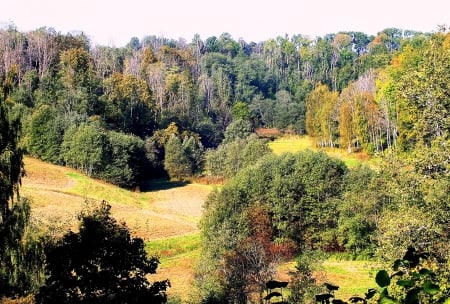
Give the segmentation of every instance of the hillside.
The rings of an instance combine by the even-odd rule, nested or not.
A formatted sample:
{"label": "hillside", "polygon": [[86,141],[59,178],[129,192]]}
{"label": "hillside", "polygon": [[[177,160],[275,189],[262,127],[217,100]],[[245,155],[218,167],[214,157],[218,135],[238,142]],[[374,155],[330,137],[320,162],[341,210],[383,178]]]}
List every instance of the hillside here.
{"label": "hillside", "polygon": [[32,200],[32,218],[37,227],[48,227],[52,233],[63,233],[69,229],[77,226],[76,216],[84,206],[86,201],[97,201],[106,200],[112,207],[112,214],[118,221],[125,221],[133,234],[147,240],[152,240],[193,233],[198,231],[197,223],[200,217],[203,203],[210,190],[210,186],[195,184],[173,184],[163,181],[151,182],[148,191],[134,192],[122,189],[98,180],[91,179],[72,169],[49,164],[26,156],[25,161],[26,176],[23,180],[21,191],[22,195]]}
{"label": "hillside", "polygon": [[[198,258],[200,244],[198,222],[201,216],[203,203],[212,187],[207,185],[195,184],[171,183],[164,180],[154,180],[144,185],[139,191],[128,191],[104,182],[90,178],[70,168],[49,164],[33,158],[25,157],[26,175],[22,182],[21,194],[32,200],[32,220],[35,226],[48,231],[53,235],[61,235],[69,229],[76,229],[78,221],[76,217],[80,210],[86,207],[86,201],[95,201],[106,200],[112,207],[111,211],[115,218],[126,223],[132,233],[148,241],[147,249],[149,253],[160,256],[161,262],[154,280],[170,278],[172,285],[169,291],[169,296],[175,296],[185,300],[192,297],[193,268]],[[269,144],[275,154],[286,152],[296,152],[308,149],[314,149],[308,137],[280,138]],[[358,155],[337,155],[338,149],[326,152],[340,158],[349,165],[368,160]],[[287,274],[293,267],[291,262],[281,268],[277,278],[288,279]],[[334,280],[334,274],[330,271],[329,278]],[[365,266],[351,264],[358,269]],[[346,297],[350,291],[343,290]]]}

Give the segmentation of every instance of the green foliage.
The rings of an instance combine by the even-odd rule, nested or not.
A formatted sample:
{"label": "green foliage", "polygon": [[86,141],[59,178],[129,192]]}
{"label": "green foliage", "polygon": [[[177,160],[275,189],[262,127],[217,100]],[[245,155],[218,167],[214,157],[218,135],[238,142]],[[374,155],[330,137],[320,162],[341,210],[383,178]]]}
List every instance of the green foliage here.
{"label": "green foliage", "polygon": [[24,172],[23,155],[23,151],[19,145],[21,130],[21,125],[18,117],[13,117],[9,109],[0,95],[0,296],[13,296],[31,291],[39,283],[35,276],[39,269],[39,252],[32,246],[37,245],[32,241],[26,239],[26,233],[29,222],[30,214],[30,204],[28,200],[19,197],[19,189]]}
{"label": "green foliage", "polygon": [[247,104],[243,102],[238,102],[234,104],[232,108],[233,119],[236,120],[249,120],[251,116],[251,113],[248,104]]}
{"label": "green foliage", "polygon": [[186,177],[191,176],[192,172],[190,169],[190,164],[186,154],[184,153],[181,140],[176,136],[172,136],[168,141],[165,146],[165,150],[164,167],[168,173],[171,179],[182,179]]}
{"label": "green foliage", "polygon": [[438,267],[436,272],[427,267],[436,267],[436,262],[431,259],[428,253],[417,251],[410,246],[402,259],[397,259],[393,264],[392,269],[393,273],[389,274],[387,270],[379,270],[376,276],[376,282],[380,288],[379,290],[369,290],[365,297],[369,299],[378,294],[378,303],[443,303],[450,295],[444,282],[443,288],[439,287],[443,282],[448,280],[448,276]]}
{"label": "green foliage", "polygon": [[380,181],[382,176],[366,166],[359,166],[348,171],[344,179],[344,192],[342,196],[341,201],[337,208],[339,212],[338,227],[338,235],[339,243],[345,247],[346,251],[355,255],[372,255],[375,249],[373,239],[374,234],[377,229],[377,225],[379,221],[379,215],[386,206],[384,204],[385,199],[383,185]]}
{"label": "green foliage", "polygon": [[231,142],[223,143],[215,150],[209,150],[206,155],[206,167],[210,174],[215,177],[220,177],[229,178],[233,176],[242,169],[255,163],[266,155],[270,153],[270,150],[265,140],[262,140],[253,135],[248,137],[245,139],[237,139]]}
{"label": "green foliage", "polygon": [[337,122],[334,118],[335,114],[335,110],[338,100],[338,96],[337,92],[331,92],[327,86],[323,85],[318,85],[308,96],[306,102],[306,117],[305,121],[307,133],[316,140],[316,145],[323,147],[329,146],[330,147],[334,147],[337,139]]}
{"label": "green foliage", "polygon": [[107,132],[107,145],[102,160],[104,167],[98,176],[114,184],[127,188],[132,188],[138,185],[142,178],[146,168],[148,168],[145,152],[145,144],[143,140],[136,136],[124,134],[119,132]]}
{"label": "green foliage", "polygon": [[63,135],[64,131],[60,120],[57,115],[57,113],[54,108],[47,106],[43,106],[33,113],[30,124],[30,130],[28,136],[28,144],[27,149],[30,154],[43,160],[55,163],[60,163],[60,146],[63,141]]}
{"label": "green foliage", "polygon": [[296,259],[296,263],[295,270],[291,276],[291,281],[290,285],[291,293],[289,296],[289,301],[293,303],[308,303],[308,299],[312,299],[314,294],[319,293],[321,289],[316,280],[314,276],[314,271],[319,270],[322,259],[323,261],[323,256],[317,251],[305,251]]}
{"label": "green foliage", "polygon": [[107,137],[101,129],[91,124],[83,124],[78,127],[72,126],[64,135],[64,140],[61,146],[62,157],[65,164],[81,171],[89,176],[93,175],[98,176],[104,167],[105,166],[104,161],[105,151],[107,143]]}
{"label": "green foliage", "polygon": [[36,297],[37,303],[142,303],[147,300],[153,303],[166,303],[166,290],[170,285],[168,280],[150,283],[146,275],[155,273],[159,262],[156,257],[147,257],[142,239],[131,237],[128,228],[123,224],[119,224],[110,216],[110,206],[103,202],[101,206],[93,210],[87,210],[80,214],[80,225],[78,233],[70,232],[64,235],[62,239],[47,244],[45,248],[47,277],[46,283],[40,290]]}
{"label": "green foliage", "polygon": [[203,147],[200,141],[193,136],[186,136],[182,142],[178,136],[172,136],[165,145],[165,152],[164,167],[171,178],[181,180],[192,176],[197,173],[201,172],[203,168]]}
{"label": "green foliage", "polygon": [[143,80],[130,75],[123,75],[119,73],[115,73],[103,81],[105,93],[102,97],[105,104],[105,113],[102,113],[105,117],[106,124],[115,131],[121,131],[127,133],[131,133],[138,136],[143,137],[150,134],[153,129],[154,110],[154,106],[148,86]]}
{"label": "green foliage", "polygon": [[332,251],[336,243],[334,230],[337,216],[335,203],[342,190],[342,179],[347,170],[344,164],[321,153],[306,151],[298,154],[286,154],[279,156],[270,155],[253,165],[243,169],[218,191],[212,192],[205,204],[205,209],[201,223],[204,242],[202,258],[203,276],[209,278],[202,280],[204,287],[217,284],[219,270],[221,266],[220,262],[228,253],[233,252],[240,254],[238,249],[243,241],[251,237],[251,231],[247,227],[248,220],[243,216],[246,210],[251,210],[259,205],[266,209],[274,232],[272,240],[277,239],[294,242],[299,248],[320,248]]}
{"label": "green foliage", "polygon": [[[448,287],[449,274],[445,264],[440,263],[428,253],[416,250],[414,247],[409,247],[402,259],[395,260],[392,265],[391,274],[383,268],[376,273],[375,281],[379,288],[371,288],[367,290],[364,297],[353,296],[348,300],[352,303],[382,303],[389,303],[393,304],[398,303],[414,304],[425,303],[448,303],[450,294]],[[336,299],[335,301],[342,301]]]}
{"label": "green foliage", "polygon": [[226,130],[225,130],[223,143],[228,143],[233,141],[237,139],[245,139],[251,134],[253,130],[251,125],[250,122],[240,119],[238,119],[229,124]]}

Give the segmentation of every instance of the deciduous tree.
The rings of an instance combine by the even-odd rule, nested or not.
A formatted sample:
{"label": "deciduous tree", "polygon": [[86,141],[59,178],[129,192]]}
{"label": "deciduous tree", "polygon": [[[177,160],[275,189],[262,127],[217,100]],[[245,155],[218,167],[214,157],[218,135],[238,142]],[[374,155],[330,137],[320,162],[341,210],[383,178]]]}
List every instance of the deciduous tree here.
{"label": "deciduous tree", "polygon": [[68,232],[59,240],[47,244],[45,249],[47,278],[46,283],[40,290],[36,298],[38,303],[143,303],[147,302],[156,303],[165,303],[167,299],[166,290],[170,285],[168,280],[152,282],[148,280],[147,275],[156,273],[159,260],[155,257],[148,257],[142,239],[131,236],[127,227],[122,223],[117,223],[110,213],[110,206],[104,202],[97,209],[84,211],[80,215],[80,223],[79,232]]}

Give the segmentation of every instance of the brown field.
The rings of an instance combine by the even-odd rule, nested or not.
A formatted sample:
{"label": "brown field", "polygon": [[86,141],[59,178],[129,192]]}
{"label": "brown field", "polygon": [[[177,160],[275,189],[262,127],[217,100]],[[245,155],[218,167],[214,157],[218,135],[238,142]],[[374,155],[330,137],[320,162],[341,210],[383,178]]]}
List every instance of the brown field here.
{"label": "brown field", "polygon": [[145,192],[134,192],[118,188],[100,181],[90,179],[71,169],[45,163],[32,158],[26,157],[25,162],[26,175],[22,182],[21,195],[32,200],[32,221],[40,227],[48,227],[52,233],[64,232],[77,227],[77,214],[85,207],[86,201],[100,201],[104,199],[112,206],[112,214],[119,221],[125,221],[133,234],[147,240],[164,238],[198,232],[197,224],[201,215],[203,203],[211,188],[210,186],[197,184],[187,184],[180,187],[171,188],[170,183],[165,183],[164,188],[160,190],[156,189]]}

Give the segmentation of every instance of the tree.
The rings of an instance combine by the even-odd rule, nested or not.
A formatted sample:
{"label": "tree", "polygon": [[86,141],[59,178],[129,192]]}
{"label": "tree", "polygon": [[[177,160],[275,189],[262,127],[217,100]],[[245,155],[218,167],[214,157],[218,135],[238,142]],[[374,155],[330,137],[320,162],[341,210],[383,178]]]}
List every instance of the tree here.
{"label": "tree", "polygon": [[266,140],[260,139],[255,135],[253,134],[244,139],[238,138],[230,142],[221,144],[217,149],[207,151],[206,158],[206,167],[210,174],[215,177],[229,178],[233,176],[242,169],[250,165],[255,163],[266,155],[271,153]]}
{"label": "tree", "polygon": [[192,173],[189,161],[183,149],[182,145],[182,141],[176,136],[172,136],[168,141],[165,146],[165,154],[164,167],[171,179],[182,179],[191,175]]}
{"label": "tree", "polygon": [[45,161],[56,163],[60,163],[60,146],[63,141],[63,134],[64,132],[56,110],[49,106],[45,105],[38,108],[32,115],[30,124],[30,128],[28,136],[28,143],[27,147],[28,151],[31,155],[39,158]]}
{"label": "tree", "polygon": [[12,117],[0,95],[0,206],[0,296],[22,294],[28,291],[32,288],[32,277],[35,273],[33,268],[35,260],[27,245],[30,245],[25,240],[25,233],[29,222],[30,212],[29,201],[19,196],[19,189],[24,172],[23,155],[23,151],[19,145],[19,141],[21,133],[21,125],[19,119]]}
{"label": "tree", "polygon": [[338,92],[331,92],[326,85],[318,85],[308,96],[306,102],[306,131],[311,137],[315,138],[317,146],[327,146],[334,147],[338,131],[337,128],[337,122],[335,116],[335,110],[338,100]]}
{"label": "tree", "polygon": [[106,108],[105,119],[111,129],[128,133],[143,137],[149,134],[153,129],[153,115],[154,107],[149,89],[145,81],[131,75],[123,75],[116,72],[110,77],[104,80],[104,88],[105,92],[103,96]]}
{"label": "tree", "polygon": [[[257,257],[263,258],[267,251],[261,242],[257,242],[260,229],[257,223],[271,223],[263,231],[268,232],[273,231],[273,235],[263,237],[271,243],[281,242],[294,243],[298,249],[322,249],[330,252],[336,249],[337,205],[337,200],[342,192],[342,181],[347,171],[345,164],[329,157],[324,153],[306,151],[298,154],[269,155],[254,164],[242,169],[220,189],[212,192],[205,203],[201,224],[204,243],[199,269],[203,272],[199,277],[199,283],[203,289],[211,289],[210,294],[223,295],[223,291],[216,285],[234,287],[247,280],[244,275],[251,274],[257,267],[257,263],[249,264],[239,273],[226,277],[225,284],[216,283],[223,280],[222,270],[223,262],[228,260],[233,272],[237,271],[234,266],[243,266],[242,262]],[[252,214],[260,204],[268,218]],[[246,296],[241,290],[236,289],[236,297]],[[250,218],[257,219],[253,222]],[[243,216],[248,212],[248,216]]]}
{"label": "tree", "polygon": [[253,131],[250,122],[241,119],[237,119],[230,123],[225,131],[223,143],[229,143],[237,139],[246,139],[251,133]]}
{"label": "tree", "polygon": [[99,102],[98,96],[100,80],[95,76],[93,64],[90,55],[87,50],[80,48],[73,48],[61,53],[60,58],[59,80],[61,87],[59,91],[58,105],[61,113],[70,116],[76,113],[89,116],[103,112],[102,106]]}
{"label": "tree", "polygon": [[266,209],[259,204],[243,211],[243,225],[242,230],[249,231],[249,236],[239,241],[235,249],[227,252],[224,257],[221,270],[225,280],[225,286],[226,292],[231,300],[240,303],[245,303],[249,294],[254,293],[258,294],[260,303],[262,302],[262,296],[266,282],[273,278],[278,264],[284,260],[291,258],[296,249],[292,242],[286,241],[273,242],[273,228],[271,225],[271,220]]}
{"label": "tree", "polygon": [[106,134],[98,127],[93,124],[83,124],[78,127],[73,126],[65,133],[63,142],[61,146],[62,158],[67,165],[81,171],[89,176],[97,176],[104,167],[104,160],[107,138]]}
{"label": "tree", "polygon": [[[126,134],[119,132],[108,132],[107,134],[105,150],[100,163],[104,165],[101,171],[98,175],[108,181],[121,187],[132,188],[138,186],[147,167],[147,163],[145,146],[145,142],[137,136]],[[103,139],[103,135],[99,134],[93,138],[98,141],[101,145]],[[92,159],[96,159],[97,153],[93,153]],[[96,148],[100,154],[100,145]]]}
{"label": "tree", "polygon": [[133,238],[124,223],[119,224],[111,216],[110,207],[105,201],[100,206],[93,210],[82,211],[79,216],[80,220],[79,232],[69,232],[59,240],[48,243],[45,247],[47,280],[45,285],[40,290],[36,297],[37,303],[142,303],[146,302],[155,303],[166,303],[166,290],[170,285],[168,280],[150,283],[147,278],[147,274],[155,274],[159,261],[156,257],[147,257],[143,240],[139,238]]}

